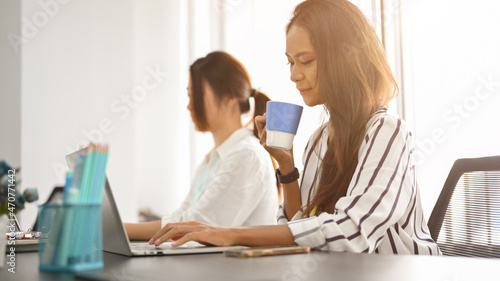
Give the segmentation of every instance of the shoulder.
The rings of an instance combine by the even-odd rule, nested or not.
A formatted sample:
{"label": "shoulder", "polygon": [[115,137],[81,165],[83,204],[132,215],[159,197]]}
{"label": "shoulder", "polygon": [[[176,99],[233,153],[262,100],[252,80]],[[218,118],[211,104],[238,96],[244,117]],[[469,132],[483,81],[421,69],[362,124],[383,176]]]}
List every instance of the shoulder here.
{"label": "shoulder", "polygon": [[404,120],[395,113],[389,112],[385,109],[382,109],[373,114],[369,121],[367,122],[365,135],[360,147],[359,156],[365,152],[365,150],[373,152],[378,151],[381,153],[385,153],[403,151],[412,151],[414,148],[412,133]]}
{"label": "shoulder", "polygon": [[249,134],[241,138],[236,142],[232,146],[221,159],[221,167],[229,167],[231,170],[243,172],[236,174],[242,177],[250,177],[253,179],[248,181],[248,184],[260,184],[264,187],[261,183],[274,180],[274,167],[273,169],[271,158],[269,154],[262,146],[257,138],[256,138],[251,131]]}
{"label": "shoulder", "polygon": [[[236,141],[232,143],[231,147],[226,150],[225,155],[228,157],[236,157],[240,158],[247,157],[253,157],[257,156],[258,158],[263,157],[268,157],[268,153],[262,146],[257,138],[253,135],[252,131],[247,129],[243,129],[238,133],[240,134]],[[245,160],[249,160],[252,158],[248,158]]]}
{"label": "shoulder", "polygon": [[381,134],[384,135],[411,135],[411,132],[406,123],[400,116],[395,113],[388,111],[386,107],[373,114],[367,123],[366,128],[365,141],[368,141],[369,138],[377,136]]}

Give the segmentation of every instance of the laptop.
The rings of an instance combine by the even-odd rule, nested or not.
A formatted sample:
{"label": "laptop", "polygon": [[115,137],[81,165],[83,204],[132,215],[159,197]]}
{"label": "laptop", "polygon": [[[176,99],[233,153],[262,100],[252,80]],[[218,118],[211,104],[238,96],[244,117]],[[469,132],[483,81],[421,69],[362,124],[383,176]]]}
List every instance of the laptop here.
{"label": "laptop", "polygon": [[[116,205],[109,183],[106,177],[105,184],[105,189],[103,194],[101,212],[102,212],[103,250],[107,252],[133,257],[146,256],[169,255],[197,254],[206,253],[220,253],[230,249],[239,248],[243,248],[240,246],[219,247],[213,246],[208,246],[192,241],[176,247],[171,246],[171,242],[165,242],[159,246],[150,245],[146,242],[130,242],[127,234],[125,230]],[[66,155],[66,160],[70,168],[74,169],[76,161],[77,155],[84,152],[84,149]]]}

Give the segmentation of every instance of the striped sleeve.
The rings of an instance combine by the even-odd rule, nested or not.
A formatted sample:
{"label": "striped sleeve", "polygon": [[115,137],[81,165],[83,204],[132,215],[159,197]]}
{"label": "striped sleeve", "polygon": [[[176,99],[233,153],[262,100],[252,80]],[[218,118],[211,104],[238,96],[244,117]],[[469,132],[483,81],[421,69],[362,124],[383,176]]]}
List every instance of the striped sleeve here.
{"label": "striped sleeve", "polygon": [[[284,208],[282,204],[284,203],[280,204],[277,217],[277,224],[287,224],[289,221],[286,216]],[[303,214],[304,207],[301,207],[295,214],[290,221],[293,221],[302,218]]]}
{"label": "striped sleeve", "polygon": [[373,123],[368,129],[358,154],[359,161],[345,197],[341,198],[336,205],[336,210],[335,214],[322,213],[317,216],[287,223],[297,245],[306,245],[316,249],[334,251],[363,252],[374,252],[382,240],[388,234],[388,229],[405,216],[407,207],[412,200],[414,184],[414,175],[410,167],[410,156],[412,152],[409,139],[411,135],[406,129],[401,119],[386,115]]}
{"label": "striped sleeve", "polygon": [[284,203],[280,204],[277,215],[277,224],[286,224],[288,223],[288,219],[287,218],[284,209],[283,204]]}

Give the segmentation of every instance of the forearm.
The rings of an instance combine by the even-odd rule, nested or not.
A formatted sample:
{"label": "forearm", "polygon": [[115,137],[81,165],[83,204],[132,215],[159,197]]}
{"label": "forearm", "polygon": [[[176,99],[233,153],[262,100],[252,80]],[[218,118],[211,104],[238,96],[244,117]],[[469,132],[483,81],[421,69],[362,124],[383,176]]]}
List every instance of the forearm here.
{"label": "forearm", "polygon": [[[300,187],[299,189],[298,179],[290,183],[284,184],[283,185],[284,202],[283,204],[286,216],[290,221],[300,208],[302,204],[301,200]],[[292,161],[292,164],[284,165],[280,166],[280,174],[285,175],[292,173],[295,168]]]}
{"label": "forearm", "polygon": [[124,223],[124,226],[130,241],[135,240],[148,241],[153,235],[161,229],[161,220],[157,220],[157,221],[146,222],[140,223]]}
{"label": "forearm", "polygon": [[267,225],[263,226],[257,226],[234,228],[234,236],[233,245],[256,246],[278,246],[295,245],[292,235],[287,225]]}
{"label": "forearm", "polygon": [[285,212],[285,214],[288,220],[291,220],[300,208],[302,204],[301,200],[301,196],[299,186],[297,181],[295,181],[287,184],[283,184],[283,190],[284,198],[283,205]]}

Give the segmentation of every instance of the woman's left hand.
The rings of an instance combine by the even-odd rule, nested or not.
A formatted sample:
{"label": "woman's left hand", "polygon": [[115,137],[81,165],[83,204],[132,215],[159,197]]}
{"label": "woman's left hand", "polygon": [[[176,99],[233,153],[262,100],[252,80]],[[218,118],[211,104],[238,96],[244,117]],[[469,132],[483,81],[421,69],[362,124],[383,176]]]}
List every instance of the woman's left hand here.
{"label": "woman's left hand", "polygon": [[176,239],[172,244],[172,246],[178,246],[190,241],[195,241],[203,244],[207,244],[217,246],[230,246],[234,244],[234,230],[229,228],[213,226],[193,221],[189,222],[169,223],[159,231],[150,239],[149,244],[157,246],[168,240],[173,238]]}

